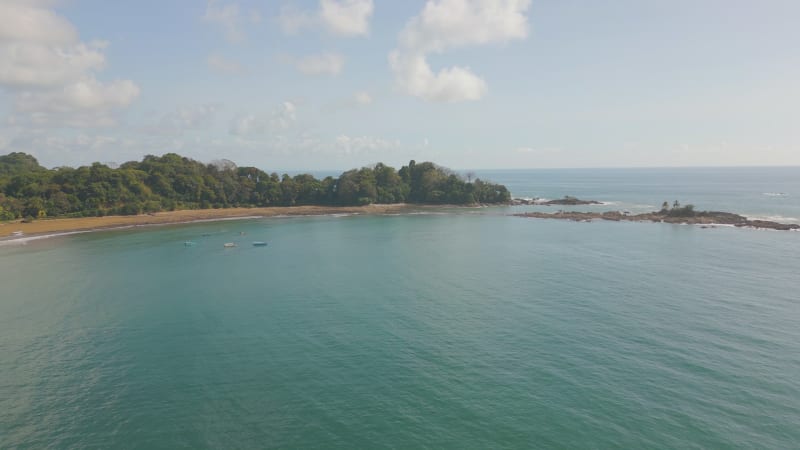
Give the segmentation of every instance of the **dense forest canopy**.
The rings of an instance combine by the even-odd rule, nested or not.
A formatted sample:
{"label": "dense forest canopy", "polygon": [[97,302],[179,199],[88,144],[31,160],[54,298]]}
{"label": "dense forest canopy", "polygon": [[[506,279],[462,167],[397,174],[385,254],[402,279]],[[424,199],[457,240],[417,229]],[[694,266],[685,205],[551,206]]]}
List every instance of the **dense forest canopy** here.
{"label": "dense forest canopy", "polygon": [[0,157],[0,220],[12,220],[18,218],[71,217],[115,215],[131,215],[164,210],[309,205],[363,205],[375,203],[459,204],[504,203],[511,199],[505,186],[485,182],[479,179],[469,182],[452,172],[430,162],[416,163],[412,161],[398,171],[381,163],[345,172],[337,178],[329,177],[320,180],[309,174],[292,176],[266,172],[254,167],[238,167],[227,159],[206,164],[172,153],[159,156],[147,155],[141,162],[131,161],[114,168],[98,163],[77,168],[63,167],[47,169],[39,165],[35,157],[22,153],[12,153]]}

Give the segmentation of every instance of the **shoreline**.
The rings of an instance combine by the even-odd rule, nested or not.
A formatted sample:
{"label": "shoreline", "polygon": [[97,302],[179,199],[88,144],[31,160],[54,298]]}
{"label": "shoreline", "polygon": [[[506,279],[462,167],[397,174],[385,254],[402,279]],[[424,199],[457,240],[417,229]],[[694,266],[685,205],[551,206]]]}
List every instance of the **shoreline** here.
{"label": "shoreline", "polygon": [[[117,216],[40,219],[30,223],[23,223],[19,220],[8,222],[0,222],[0,243],[22,242],[67,235],[141,227],[269,218],[357,215],[394,215],[411,214],[427,210],[457,207],[465,208],[457,205],[421,205],[401,203],[397,204],[376,204],[361,206],[317,206],[265,207],[164,211],[156,213],[131,216]],[[529,212],[508,215],[518,217],[588,222],[596,220],[662,223],[698,225],[704,228],[727,226],[742,228],[800,231],[800,225],[788,224],[749,218],[732,213],[712,212],[689,218],[667,217],[657,213],[648,213],[629,215],[615,211],[595,212],[560,211],[555,213]],[[22,231],[21,235],[14,234]]]}
{"label": "shoreline", "polygon": [[[0,240],[7,242],[44,236],[71,234],[145,226],[198,223],[231,220],[241,220],[274,217],[291,217],[337,215],[341,214],[352,215],[374,215],[407,213],[426,208],[426,205],[397,204],[375,204],[371,205],[351,207],[345,206],[302,206],[280,207],[239,208],[169,211],[131,216],[116,216],[40,219],[30,223],[23,223],[19,220],[0,224]],[[13,235],[19,231],[23,234],[18,236]]]}

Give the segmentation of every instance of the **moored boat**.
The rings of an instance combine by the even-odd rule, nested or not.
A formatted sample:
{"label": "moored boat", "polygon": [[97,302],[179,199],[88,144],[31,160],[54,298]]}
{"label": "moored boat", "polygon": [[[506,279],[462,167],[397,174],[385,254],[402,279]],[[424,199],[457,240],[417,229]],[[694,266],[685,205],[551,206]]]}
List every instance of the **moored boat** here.
{"label": "moored boat", "polygon": [[232,248],[238,246],[234,243],[225,243],[224,246],[226,248]]}

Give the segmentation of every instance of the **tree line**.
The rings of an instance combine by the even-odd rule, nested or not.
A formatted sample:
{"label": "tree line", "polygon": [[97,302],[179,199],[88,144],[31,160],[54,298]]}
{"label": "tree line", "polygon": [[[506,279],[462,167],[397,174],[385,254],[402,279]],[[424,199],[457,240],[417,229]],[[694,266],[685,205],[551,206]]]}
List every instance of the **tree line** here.
{"label": "tree line", "polygon": [[23,153],[11,153],[0,157],[0,220],[13,220],[19,218],[76,217],[115,215],[131,215],[169,210],[244,207],[291,206],[300,205],[349,206],[377,203],[456,204],[460,205],[506,203],[511,196],[505,186],[480,180],[466,181],[458,174],[429,162],[418,163],[412,161],[398,170],[383,164],[346,171],[338,177],[316,178],[309,174],[291,175],[265,172],[255,167],[238,167],[230,161],[222,160],[207,164],[172,153],[161,156],[147,155],[140,161],[127,162],[115,168],[96,162],[90,166],[43,168],[33,156]]}
{"label": "tree line", "polygon": [[692,217],[697,216],[698,212],[694,210],[694,205],[690,204],[681,207],[679,200],[675,200],[671,208],[669,207],[669,203],[666,201],[663,202],[662,207],[659,213],[671,217]]}

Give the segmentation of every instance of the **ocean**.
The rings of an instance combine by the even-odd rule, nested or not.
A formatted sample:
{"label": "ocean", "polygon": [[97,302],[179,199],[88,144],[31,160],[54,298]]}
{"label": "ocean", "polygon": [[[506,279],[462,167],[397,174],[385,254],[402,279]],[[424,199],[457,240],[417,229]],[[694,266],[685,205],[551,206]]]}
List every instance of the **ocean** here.
{"label": "ocean", "polygon": [[[624,222],[581,223],[511,217],[509,213],[542,207],[448,208],[398,216],[333,216],[255,219],[115,230],[0,244],[0,448],[740,448],[783,449],[800,447],[800,233],[731,228]],[[569,195],[606,202],[586,209],[652,210],[665,201],[789,222],[800,219],[800,168],[728,169],[632,169],[476,171],[478,175],[507,185],[515,196],[553,198]],[[251,241],[268,241],[268,247],[251,247]],[[238,242],[237,248],[223,249],[224,242]]]}

